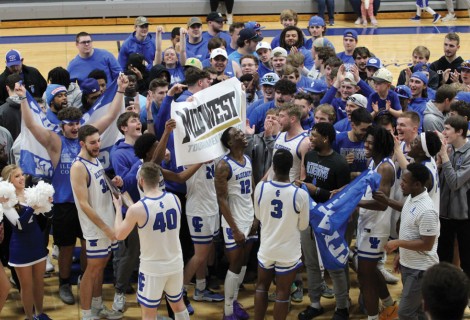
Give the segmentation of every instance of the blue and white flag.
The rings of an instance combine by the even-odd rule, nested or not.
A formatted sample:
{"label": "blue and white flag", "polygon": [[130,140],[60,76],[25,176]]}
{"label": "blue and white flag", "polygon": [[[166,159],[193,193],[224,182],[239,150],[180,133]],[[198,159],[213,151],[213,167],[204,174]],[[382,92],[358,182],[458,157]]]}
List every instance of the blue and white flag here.
{"label": "blue and white flag", "polygon": [[[22,119],[21,126],[21,133],[18,138],[21,142],[20,165],[24,172],[40,178],[51,179],[53,172],[52,162],[47,151],[36,139],[26,126]],[[115,80],[107,89],[103,95],[95,103],[92,108],[82,116],[81,125],[86,124],[92,124],[102,117],[107,113],[117,91],[117,84]],[[119,139],[123,137],[114,122],[101,134],[101,147],[99,159],[106,170],[110,165],[110,159],[109,154],[113,145]],[[28,103],[31,109],[34,121],[41,124],[47,129],[51,130],[57,133],[61,133],[61,127],[50,122],[33,97],[27,91],[27,97]]]}
{"label": "blue and white flag", "polygon": [[310,224],[314,232],[318,250],[325,268],[332,270],[344,268],[347,262],[349,254],[349,248],[344,236],[349,218],[366,191],[369,185],[374,193],[380,185],[381,176],[377,173],[371,170],[366,170],[352,182],[326,202],[317,204],[310,210]]}

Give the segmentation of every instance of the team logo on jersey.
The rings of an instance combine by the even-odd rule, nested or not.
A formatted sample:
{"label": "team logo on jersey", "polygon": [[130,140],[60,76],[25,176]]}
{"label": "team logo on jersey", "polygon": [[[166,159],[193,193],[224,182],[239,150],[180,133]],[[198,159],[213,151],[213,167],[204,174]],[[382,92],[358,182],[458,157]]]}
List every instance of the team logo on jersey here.
{"label": "team logo on jersey", "polygon": [[277,190],[276,193],[276,197],[279,197],[280,195],[280,190]]}
{"label": "team logo on jersey", "polygon": [[164,206],[164,205],[162,201],[161,201],[159,205],[161,209],[162,208],[163,210]]}

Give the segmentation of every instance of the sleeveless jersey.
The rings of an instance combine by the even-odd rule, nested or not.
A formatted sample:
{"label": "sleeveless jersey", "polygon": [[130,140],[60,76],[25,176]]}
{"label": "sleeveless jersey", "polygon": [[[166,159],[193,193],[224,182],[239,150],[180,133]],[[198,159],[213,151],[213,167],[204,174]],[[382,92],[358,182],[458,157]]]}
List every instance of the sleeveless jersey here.
{"label": "sleeveless jersey", "polygon": [[179,237],[179,233],[181,225],[181,208],[176,196],[172,193],[164,192],[160,197],[154,198],[145,197],[140,200],[146,210],[147,218],[146,222],[143,226],[139,226],[138,231],[140,242],[140,271],[150,275],[161,276],[169,275],[183,271],[183,262],[182,251]]}
{"label": "sleeveless jersey", "polygon": [[73,203],[74,201],[70,179],[70,169],[73,162],[79,153],[81,148],[78,139],[69,139],[60,134],[59,136],[61,140],[62,145],[61,150],[59,161],[53,173],[52,180],[52,185],[54,188],[55,192],[53,196],[54,203]]}
{"label": "sleeveless jersey", "polygon": [[217,215],[219,212],[216,193],[215,189],[214,178],[216,162],[212,161],[209,163],[202,165],[194,175],[186,181],[187,190],[186,215],[189,216],[210,216]]}
{"label": "sleeveless jersey", "polygon": [[[251,162],[248,157],[244,154],[245,164],[243,165],[237,162],[228,156],[224,156],[222,160],[226,162],[230,168],[230,172],[227,183],[228,185],[228,203],[233,219],[238,227],[247,227],[252,226],[254,214],[253,205],[251,197],[253,188],[252,183],[252,169]],[[229,227],[229,225],[226,221],[222,215],[222,227]]]}
{"label": "sleeveless jersey", "polygon": [[[80,157],[78,157],[74,160],[81,162],[85,167],[88,173],[89,181],[87,186],[88,190],[88,201],[90,205],[100,217],[106,225],[113,227],[114,225],[115,213],[112,200],[112,195],[109,189],[104,176],[105,174],[102,166],[98,159],[94,159],[94,163]],[[91,221],[79,205],[77,205],[78,215],[84,238],[88,240],[107,238],[106,234],[97,226]],[[78,204],[78,200],[73,190],[75,202]]]}
{"label": "sleeveless jersey", "polygon": [[[359,230],[366,229],[370,230],[370,236],[390,236],[391,211],[392,211],[391,207],[387,207],[385,211],[370,210],[368,209],[360,208],[359,212],[358,225]],[[392,167],[395,173],[395,166],[393,162],[390,158],[385,158],[375,167],[373,159],[369,165],[369,169],[377,172],[378,168],[384,163],[389,163]],[[362,198],[362,200],[372,200],[372,189],[368,186],[365,194]],[[393,181],[391,187],[391,194],[394,189],[396,182],[396,175],[394,173]]]}
{"label": "sleeveless jersey", "polygon": [[256,188],[254,201],[255,201],[256,216],[260,220],[261,230],[261,238],[259,251],[258,255],[265,259],[281,262],[291,262],[300,259],[301,255],[301,246],[300,239],[299,220],[302,219],[308,224],[309,208],[309,196],[306,191],[297,187],[290,183],[269,181],[259,183]]}
{"label": "sleeveless jersey", "polygon": [[[282,149],[288,150],[292,154],[293,158],[293,165],[289,173],[289,179],[292,181],[300,179],[301,165],[301,161],[302,161],[300,152],[299,147],[301,143],[308,135],[305,131],[296,136],[288,140],[287,139],[287,132],[281,132],[278,136],[275,143],[273,150],[273,157],[277,150]],[[268,179],[272,179],[274,174],[273,171]]]}

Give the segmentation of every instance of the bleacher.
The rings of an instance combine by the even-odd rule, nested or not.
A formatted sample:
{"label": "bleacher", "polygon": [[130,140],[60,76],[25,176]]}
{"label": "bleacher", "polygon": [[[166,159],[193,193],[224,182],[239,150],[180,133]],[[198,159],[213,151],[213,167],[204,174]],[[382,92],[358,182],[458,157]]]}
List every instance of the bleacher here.
{"label": "bleacher", "polygon": [[[21,20],[58,19],[100,18],[119,17],[132,17],[144,14],[148,16],[179,16],[206,15],[210,10],[208,0],[94,0],[83,1],[71,0],[60,1],[56,0],[16,0],[12,4],[12,0],[0,0],[0,21]],[[317,12],[317,2],[313,0],[284,1],[280,0],[235,0],[234,14],[239,15],[268,14],[277,14],[283,9],[288,8],[295,9],[298,13],[309,14]],[[398,12],[415,10],[415,0],[404,1],[390,0],[381,0],[380,12]],[[337,0],[335,4],[335,13],[351,13],[352,9],[348,0]],[[432,0],[429,5],[433,8],[440,10],[445,8],[445,2]],[[466,8],[463,0],[454,0],[456,9]]]}

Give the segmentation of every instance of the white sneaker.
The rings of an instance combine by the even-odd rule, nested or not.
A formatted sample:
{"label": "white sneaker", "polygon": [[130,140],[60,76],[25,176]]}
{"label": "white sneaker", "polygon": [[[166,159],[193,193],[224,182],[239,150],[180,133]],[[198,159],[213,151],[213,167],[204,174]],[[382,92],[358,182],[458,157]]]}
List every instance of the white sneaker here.
{"label": "white sneaker", "polygon": [[379,268],[379,269],[384,277],[386,282],[386,283],[390,284],[394,284],[398,283],[399,279],[390,272],[384,268]]}
{"label": "white sneaker", "polygon": [[458,19],[457,18],[455,14],[448,13],[446,16],[441,19],[444,22],[454,21]]}
{"label": "white sneaker", "polygon": [[126,299],[125,294],[123,293],[116,292],[114,298],[114,303],[113,301],[112,309],[119,312],[123,312],[125,307]]}
{"label": "white sneaker", "polygon": [[103,318],[112,320],[115,319],[122,319],[123,315],[121,312],[110,309],[109,309],[103,304],[101,309],[94,309],[92,306],[92,315],[96,317],[99,319]]}
{"label": "white sneaker", "polygon": [[233,13],[231,14],[227,13],[226,15],[227,19],[227,23],[228,25],[232,25],[233,23]]}
{"label": "white sneaker", "polygon": [[58,259],[59,253],[59,247],[57,245],[53,245],[52,254],[52,258],[56,260]]}
{"label": "white sneaker", "polygon": [[51,259],[49,255],[48,254],[46,261],[46,271],[47,273],[51,273],[55,271],[55,268],[51,261]]}
{"label": "white sneaker", "polygon": [[362,24],[362,18],[360,17],[358,17],[354,23],[355,25],[359,25]]}

